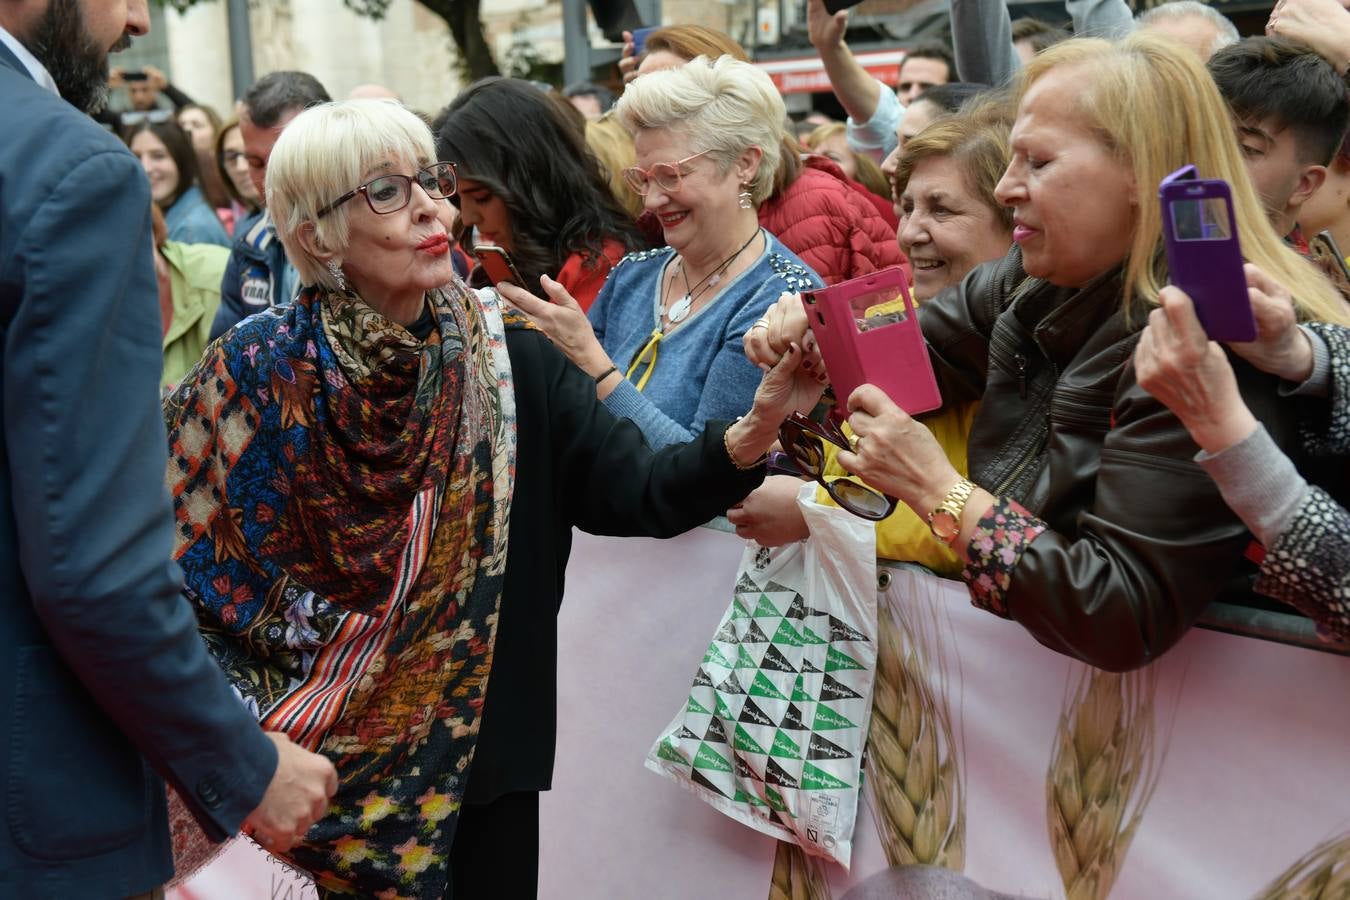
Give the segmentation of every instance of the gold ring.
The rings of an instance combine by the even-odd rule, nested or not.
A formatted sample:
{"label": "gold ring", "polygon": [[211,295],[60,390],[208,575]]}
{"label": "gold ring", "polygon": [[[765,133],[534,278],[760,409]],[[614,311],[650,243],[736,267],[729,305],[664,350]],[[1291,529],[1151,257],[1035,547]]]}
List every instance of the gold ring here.
{"label": "gold ring", "polygon": [[755,322],[752,326],[751,330],[754,330],[756,328],[763,328],[768,329],[769,325],[768,321],[764,319],[760,319]]}

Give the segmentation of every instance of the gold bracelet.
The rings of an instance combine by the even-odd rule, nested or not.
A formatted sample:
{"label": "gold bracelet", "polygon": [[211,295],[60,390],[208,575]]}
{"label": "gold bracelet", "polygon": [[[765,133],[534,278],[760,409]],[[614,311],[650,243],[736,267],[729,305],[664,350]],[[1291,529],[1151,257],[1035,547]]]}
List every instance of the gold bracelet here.
{"label": "gold bracelet", "polygon": [[742,464],[737,458],[729,442],[729,435],[730,427],[740,421],[742,417],[738,417],[724,430],[723,439],[724,447],[729,459],[735,468],[741,471],[748,471],[756,468],[764,464],[768,457],[767,451],[757,459],[748,464]]}

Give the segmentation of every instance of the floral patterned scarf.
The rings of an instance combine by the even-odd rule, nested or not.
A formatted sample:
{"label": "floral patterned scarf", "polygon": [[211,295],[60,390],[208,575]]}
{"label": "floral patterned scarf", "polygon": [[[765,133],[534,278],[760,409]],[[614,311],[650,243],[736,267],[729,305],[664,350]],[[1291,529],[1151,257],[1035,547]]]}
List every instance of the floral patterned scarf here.
{"label": "floral patterned scarf", "polygon": [[305,290],[293,305],[254,316],[213,347],[164,404],[171,446],[167,480],[174,499],[177,527],[175,552],[209,649],[262,725],[334,760],[342,782],[328,814],[285,859],[312,873],[323,887],[384,898],[441,896],[447,891],[449,853],[475,747],[489,674],[504,575],[515,452],[514,398],[501,316],[494,295],[472,293],[457,280],[427,297],[438,326],[423,342],[352,295]]}

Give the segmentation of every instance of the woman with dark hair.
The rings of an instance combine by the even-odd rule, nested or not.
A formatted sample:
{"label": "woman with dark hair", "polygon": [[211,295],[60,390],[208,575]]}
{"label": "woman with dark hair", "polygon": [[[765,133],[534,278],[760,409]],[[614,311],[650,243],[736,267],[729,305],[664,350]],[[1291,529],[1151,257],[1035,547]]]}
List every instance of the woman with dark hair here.
{"label": "woman with dark hair", "polygon": [[223,225],[202,194],[196,153],[186,133],[177,123],[144,121],[130,129],[124,138],[128,146],[141,162],[149,180],[154,200],[164,214],[170,240],[185,244],[210,243],[230,247],[230,238]]}
{"label": "woman with dark hair", "polygon": [[[518,79],[488,78],[473,85],[454,99],[442,118],[437,141],[438,158],[456,163],[460,192],[452,200],[459,208],[463,224],[473,228],[475,241],[495,243],[509,253],[529,290],[538,290],[543,274],[560,282],[584,309],[589,308],[612,267],[627,253],[645,246],[631,217],[615,199],[581,133],[563,115],[550,97],[529,83]],[[470,279],[475,286],[486,286],[485,275],[475,272]]]}

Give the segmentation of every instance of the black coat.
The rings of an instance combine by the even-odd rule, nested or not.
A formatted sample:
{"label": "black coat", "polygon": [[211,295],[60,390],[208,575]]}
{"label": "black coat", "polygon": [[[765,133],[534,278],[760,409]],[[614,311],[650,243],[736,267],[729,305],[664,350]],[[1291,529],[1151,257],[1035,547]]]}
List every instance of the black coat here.
{"label": "black coat", "polygon": [[494,658],[479,738],[466,798],[471,803],[486,803],[507,792],[548,790],[551,783],[556,731],[557,624],[573,527],[598,535],[671,537],[723,513],[761,483],[765,470],[738,471],[730,462],[723,441],[726,423],[711,423],[695,441],[653,453],[632,421],[616,418],[597,400],[595,382],[563,357],[540,332],[508,327],[507,344],[513,370],[518,430],[517,469],[510,516],[507,564]]}
{"label": "black coat", "polygon": [[[1149,309],[1138,302],[1127,314],[1119,268],[1081,289],[1059,288],[1025,274],[1016,246],[1004,259],[985,264],[922,307],[919,317],[946,403],[982,400],[968,440],[969,478],[992,493],[1019,501],[1050,528],[1030,544],[1017,562],[1006,597],[1008,612],[1042,644],[1105,670],[1126,670],[1146,664],[1173,646],[1219,593],[1249,579],[1254,570],[1242,557],[1252,537],[1193,458],[1199,450],[1175,414],[1137,385],[1132,356]],[[1244,399],[1282,448],[1295,443],[1297,408],[1278,396],[1278,380],[1233,357],[1233,364]]]}

